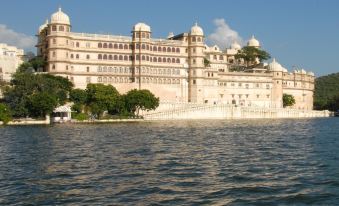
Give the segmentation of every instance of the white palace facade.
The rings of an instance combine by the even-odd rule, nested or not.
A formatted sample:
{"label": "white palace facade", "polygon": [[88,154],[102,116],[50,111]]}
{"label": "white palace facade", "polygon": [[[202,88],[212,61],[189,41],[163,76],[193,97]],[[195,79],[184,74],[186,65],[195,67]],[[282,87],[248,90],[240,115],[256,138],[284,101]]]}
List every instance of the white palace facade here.
{"label": "white palace facade", "polygon": [[16,71],[19,65],[23,63],[24,51],[23,49],[19,49],[13,46],[10,46],[6,44],[2,43],[0,43],[0,81],[5,81],[9,82],[11,80],[12,76]]}
{"label": "white palace facade", "polygon": [[[77,33],[71,31],[71,25],[69,17],[60,9],[56,13],[52,14],[51,19],[39,27],[37,49],[39,55],[46,59],[48,63],[44,71],[52,74],[66,77],[74,83],[75,87],[84,89],[90,83],[110,84],[117,88],[120,93],[124,93],[132,89],[148,89],[164,102],[189,102],[203,104],[224,104],[246,106],[278,108],[282,108],[282,97],[284,93],[293,95],[297,101],[293,108],[309,110],[313,109],[314,73],[301,70],[289,72],[275,60],[268,64],[261,64],[257,67],[243,71],[233,69],[244,63],[235,59],[235,55],[241,47],[238,43],[233,43],[230,48],[223,51],[216,46],[209,47],[205,43],[203,29],[196,24],[187,32],[175,35],[171,34],[166,38],[162,39],[152,38],[151,27],[142,22],[134,25],[131,36],[119,36],[95,34]],[[260,42],[253,37],[248,41],[247,46],[260,47]]]}

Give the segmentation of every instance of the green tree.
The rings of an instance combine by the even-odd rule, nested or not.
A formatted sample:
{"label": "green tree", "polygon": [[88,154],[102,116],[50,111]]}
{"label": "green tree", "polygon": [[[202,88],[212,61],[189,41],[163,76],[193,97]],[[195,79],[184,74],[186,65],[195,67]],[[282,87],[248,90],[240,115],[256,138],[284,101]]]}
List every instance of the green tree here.
{"label": "green tree", "polygon": [[152,110],[156,109],[159,105],[159,98],[157,98],[148,90],[139,90],[133,89],[127,93],[125,99],[126,103],[126,107],[129,112],[138,116],[139,116],[139,111],[142,110]]}
{"label": "green tree", "polygon": [[270,58],[270,54],[265,51],[258,48],[249,46],[245,46],[240,50],[238,52],[235,56],[236,59],[243,59],[245,62],[247,66],[251,66],[255,64],[257,59],[261,62]]}
{"label": "green tree", "polygon": [[338,95],[334,97],[329,100],[326,106],[326,109],[333,111],[339,111],[339,95]]}
{"label": "green tree", "polygon": [[30,96],[28,106],[29,104],[30,110],[30,115],[34,117],[43,117],[52,113],[54,109],[58,104],[57,98],[55,95],[45,92],[40,92],[42,93],[37,93]]}
{"label": "green tree", "polygon": [[116,88],[111,85],[95,84],[88,84],[86,90],[87,96],[87,100],[86,104],[87,104],[91,112],[99,118],[101,118],[104,111],[112,111],[115,109],[117,101],[120,95]]}
{"label": "green tree", "polygon": [[67,100],[67,96],[73,85],[68,79],[62,77],[54,76],[47,74],[37,74],[26,72],[21,72],[19,71],[13,75],[13,78],[10,86],[5,88],[4,95],[4,100],[11,109],[14,117],[20,117],[35,116],[40,113],[42,116],[45,112],[42,108],[42,112],[37,112],[37,108],[32,109],[31,105],[32,101],[32,96],[44,93],[48,94],[57,101],[57,105],[63,105]]}
{"label": "green tree", "polygon": [[210,67],[210,61],[206,58],[204,58],[204,66],[206,67]]}
{"label": "green tree", "polygon": [[72,110],[79,114],[83,112],[87,101],[87,94],[85,90],[79,89],[73,89],[72,91],[71,89],[69,100],[75,103],[74,104],[72,107]]}
{"label": "green tree", "polygon": [[37,72],[41,72],[45,66],[46,65],[46,61],[41,57],[29,57],[30,59],[28,61],[21,64],[18,69],[19,72],[30,72],[28,73]]}
{"label": "green tree", "polygon": [[11,116],[11,112],[7,105],[6,105],[2,103],[0,103],[0,121],[4,122],[4,124],[6,124],[10,121],[12,117]]}
{"label": "green tree", "polygon": [[314,101],[314,108],[319,110],[323,110],[326,109],[331,110],[333,109],[333,105],[335,101],[334,99],[338,96],[339,96],[339,73],[335,73],[316,78],[315,82]]}
{"label": "green tree", "polygon": [[71,101],[75,103],[85,104],[87,100],[87,94],[85,90],[79,89],[73,89],[72,91],[71,89],[70,96],[70,101]]}
{"label": "green tree", "polygon": [[283,107],[292,106],[295,104],[295,99],[293,95],[287,94],[283,94]]}

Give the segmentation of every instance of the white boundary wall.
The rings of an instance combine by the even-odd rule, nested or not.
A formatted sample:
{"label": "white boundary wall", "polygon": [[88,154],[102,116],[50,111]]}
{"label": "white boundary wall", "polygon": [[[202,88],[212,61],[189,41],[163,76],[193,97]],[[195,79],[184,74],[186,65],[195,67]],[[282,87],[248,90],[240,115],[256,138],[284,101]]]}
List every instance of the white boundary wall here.
{"label": "white boundary wall", "polygon": [[304,118],[325,117],[329,117],[331,112],[327,111],[303,110],[284,108],[271,108],[249,107],[242,107],[231,105],[220,104],[214,105],[197,104],[189,103],[161,103],[158,109],[154,111],[149,112],[145,112],[143,115],[145,120],[169,120],[192,119],[240,119],[263,118]]}

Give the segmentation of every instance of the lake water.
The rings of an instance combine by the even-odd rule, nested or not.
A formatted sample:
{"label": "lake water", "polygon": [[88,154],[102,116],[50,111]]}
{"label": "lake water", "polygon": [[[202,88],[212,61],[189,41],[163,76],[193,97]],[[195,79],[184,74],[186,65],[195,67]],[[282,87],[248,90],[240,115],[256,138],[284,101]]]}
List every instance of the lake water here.
{"label": "lake water", "polygon": [[240,120],[218,121],[182,121],[80,125],[69,124],[46,126],[0,127],[0,205],[339,205],[339,118],[325,118],[323,119],[279,120]]}

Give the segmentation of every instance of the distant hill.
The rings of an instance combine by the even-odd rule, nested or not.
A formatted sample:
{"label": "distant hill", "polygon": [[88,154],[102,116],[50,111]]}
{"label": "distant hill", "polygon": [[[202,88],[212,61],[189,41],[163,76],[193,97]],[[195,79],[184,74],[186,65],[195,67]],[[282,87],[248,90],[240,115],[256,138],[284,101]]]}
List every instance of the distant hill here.
{"label": "distant hill", "polygon": [[336,102],[339,98],[339,73],[335,73],[324,76],[323,76],[316,78],[315,84],[314,101],[314,105],[315,109],[327,109],[334,110],[338,109],[338,102]]}

